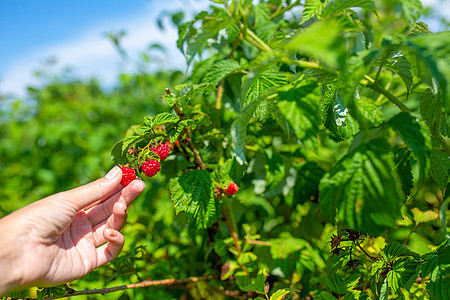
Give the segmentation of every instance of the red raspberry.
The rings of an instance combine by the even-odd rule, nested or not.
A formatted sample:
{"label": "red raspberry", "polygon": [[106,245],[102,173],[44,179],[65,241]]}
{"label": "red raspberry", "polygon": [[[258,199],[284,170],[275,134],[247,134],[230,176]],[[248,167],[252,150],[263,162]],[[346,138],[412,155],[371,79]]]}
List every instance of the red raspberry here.
{"label": "red raspberry", "polygon": [[231,196],[237,193],[239,189],[239,188],[236,183],[232,182],[230,182],[228,186],[225,190],[225,194],[229,196]]}
{"label": "red raspberry", "polygon": [[149,149],[154,152],[159,156],[161,161],[166,159],[170,153],[170,149],[169,145],[165,144],[163,144],[155,148],[153,147]]}
{"label": "red raspberry", "polygon": [[127,167],[123,167],[121,168],[122,172],[122,179],[120,183],[121,185],[126,186],[133,181],[136,177],[136,173],[134,169]]}
{"label": "red raspberry", "polygon": [[158,160],[154,159],[151,160],[143,163],[141,167],[142,167],[142,171],[146,176],[151,177],[155,176],[160,170],[160,164]]}

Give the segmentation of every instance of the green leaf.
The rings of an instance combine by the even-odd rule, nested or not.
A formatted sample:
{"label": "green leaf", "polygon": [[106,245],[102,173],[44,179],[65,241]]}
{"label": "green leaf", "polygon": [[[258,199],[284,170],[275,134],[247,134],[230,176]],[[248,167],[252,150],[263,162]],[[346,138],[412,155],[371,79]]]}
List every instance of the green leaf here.
{"label": "green leaf", "polygon": [[421,21],[417,22],[416,22],[412,28],[410,30],[407,35],[408,36],[413,36],[419,34],[424,34],[422,33],[430,34],[432,33],[429,29],[427,24]]}
{"label": "green leaf", "polygon": [[238,263],[234,261],[228,261],[222,266],[221,271],[221,275],[220,279],[222,280],[226,280],[227,279],[234,274],[235,270],[238,270],[240,267]]}
{"label": "green leaf", "polygon": [[177,97],[176,96],[172,94],[168,94],[167,96],[167,94],[163,96],[163,100],[167,102],[167,103],[171,108],[175,103],[176,105],[177,99]]}
{"label": "green leaf", "polygon": [[336,84],[327,85],[323,90],[323,97],[320,106],[322,122],[324,125],[333,135],[331,136],[334,140],[339,141],[351,138],[359,132],[359,126],[352,116],[348,113],[348,109],[344,106],[342,96],[336,88]]}
{"label": "green leaf", "polygon": [[185,211],[189,221],[199,229],[203,229],[207,228],[213,224],[220,214],[220,204],[215,200],[213,190],[212,181],[209,174],[206,170],[192,170],[185,173],[181,177],[172,178],[169,183],[170,196],[175,208],[176,214]]}
{"label": "green leaf", "polygon": [[450,276],[450,245],[448,239],[437,248],[437,249],[430,253],[424,255],[423,258],[425,261],[421,267],[422,273],[422,278],[426,279],[429,275],[430,276],[429,280],[427,284],[427,288],[429,292],[433,299],[440,300],[445,300],[450,299],[450,280],[448,280]]}
{"label": "green leaf", "polygon": [[396,170],[402,182],[402,189],[405,195],[408,196],[413,186],[413,178],[411,166],[411,150],[407,147],[403,147],[394,152],[395,156],[394,161],[396,165]]}
{"label": "green leaf", "polygon": [[348,8],[356,7],[360,7],[361,8],[366,9],[372,12],[377,16],[378,16],[376,9],[375,4],[373,0],[332,0],[328,1],[326,6],[322,14],[323,18],[328,16],[344,10]]}
{"label": "green leaf", "polygon": [[428,89],[421,95],[420,102],[420,113],[424,120],[427,125],[431,128],[435,128],[438,132],[444,136],[450,137],[450,115],[446,113],[443,109],[441,101],[436,97],[430,89]]}
{"label": "green leaf", "polygon": [[255,33],[265,42],[269,41],[273,38],[275,31],[276,33],[277,24],[271,20],[271,8],[265,3],[261,3],[253,6],[253,12],[255,20],[254,26],[255,28]]}
{"label": "green leaf", "polygon": [[118,142],[117,142],[113,147],[111,151],[111,157],[115,165],[123,164],[127,163],[126,153],[123,152],[123,140]]}
{"label": "green leaf", "polygon": [[413,214],[413,220],[417,223],[415,224],[425,223],[438,218],[438,213],[432,210],[423,211],[416,207],[415,207],[411,209],[411,211]]}
{"label": "green leaf", "polygon": [[267,271],[264,269],[260,270],[259,270],[257,275],[255,278],[251,278],[248,274],[246,274],[243,272],[239,272],[235,274],[236,281],[238,285],[243,291],[250,292],[255,292],[263,294],[267,293],[265,291],[266,285],[265,281],[268,275]]}
{"label": "green leaf", "polygon": [[246,139],[247,127],[255,111],[259,105],[265,98],[260,98],[248,106],[239,114],[237,118],[233,123],[230,129],[231,139],[233,143],[233,151],[232,155],[236,158],[237,162],[241,165],[247,162],[245,155],[245,147]]}
{"label": "green leaf", "polygon": [[403,14],[406,18],[411,24],[415,22],[421,16],[423,9],[423,8],[422,4],[420,0],[400,0],[397,2],[401,3],[402,6],[400,10],[401,14]]}
{"label": "green leaf", "polygon": [[283,300],[287,294],[291,292],[291,290],[287,289],[280,289],[276,291],[270,296],[270,300]]}
{"label": "green leaf", "polygon": [[386,60],[385,64],[383,66],[393,72],[397,74],[403,81],[406,87],[408,96],[413,82],[413,77],[410,70],[411,70],[411,66],[405,56],[401,54],[397,53],[397,54],[390,58]]}
{"label": "green leaf", "polygon": [[410,256],[416,259],[420,259],[420,255],[410,250],[404,246],[395,241],[392,241],[387,244],[383,250],[382,254],[384,258],[387,262],[393,262],[400,257]]}
{"label": "green leaf", "polygon": [[321,0],[306,0],[304,6],[302,13],[302,20],[300,24],[304,23],[316,15],[323,9],[324,5]]}
{"label": "green leaf", "polygon": [[145,125],[152,129],[158,126],[162,125],[175,123],[179,121],[179,117],[175,114],[165,112],[159,114],[154,117],[147,116],[144,120],[144,125]]}
{"label": "green leaf", "polygon": [[316,300],[336,300],[336,299],[331,293],[324,291],[320,292],[316,297],[313,298]]}
{"label": "green leaf", "polygon": [[299,52],[299,53],[313,57],[331,67],[338,68],[339,64],[344,58],[346,52],[342,36],[343,28],[340,22],[333,19],[326,19],[313,24],[295,36],[287,46],[290,50]]}
{"label": "green leaf", "polygon": [[417,265],[418,267],[418,262],[412,261],[408,259],[400,259],[395,261],[392,265],[392,269],[387,274],[387,281],[389,286],[395,293],[399,293],[401,287],[409,291],[410,285],[411,280],[415,281],[418,275],[416,271]]}
{"label": "green leaf", "polygon": [[308,242],[302,239],[292,237],[291,233],[285,232],[280,234],[279,238],[270,240],[271,245],[270,250],[273,259],[283,259],[287,258],[290,254],[309,246],[310,246]]}
{"label": "green leaf", "polygon": [[427,174],[430,164],[430,152],[431,146],[429,133],[425,131],[425,128],[418,123],[416,119],[411,115],[405,112],[401,112],[390,119],[388,123],[401,137],[406,144],[410,147],[418,161],[420,165],[420,172],[421,180],[423,180]]}
{"label": "green leaf", "polygon": [[411,58],[407,57],[411,64],[411,59],[416,60],[414,65],[415,75],[422,79],[434,92],[437,83],[439,90],[439,98],[442,99],[442,105],[448,114],[450,111],[450,97],[447,96],[449,87],[450,69],[450,63],[448,59],[448,53],[450,53],[450,30],[433,34],[423,34],[414,36],[406,39],[404,43],[407,50],[412,54]]}
{"label": "green leaf", "polygon": [[[263,97],[266,96],[269,91],[279,86],[287,84],[286,78],[283,74],[276,70],[269,69],[258,74],[258,73],[251,72],[250,74],[243,77],[242,80],[243,82],[241,94],[241,98],[243,101],[242,106],[246,107],[251,104]],[[274,101],[273,99],[265,99],[260,102],[258,107],[256,108],[255,113],[260,119],[264,120],[270,116],[270,109],[269,102]]]}
{"label": "green leaf", "polygon": [[376,139],[356,147],[339,161],[322,179],[319,187],[320,191],[319,206],[325,216],[332,220],[337,216],[339,220],[348,225],[350,229],[363,231],[375,235],[379,234],[385,229],[395,225],[395,220],[401,215],[400,211],[403,195],[401,188],[401,182],[396,172],[389,144],[384,139]]}
{"label": "green leaf", "polygon": [[445,236],[447,240],[447,243],[450,244],[450,234],[447,229],[447,217],[446,213],[450,204],[450,197],[446,197],[448,198],[442,203],[439,213],[439,217],[441,222],[441,225],[445,233]]}
{"label": "green leaf", "polygon": [[208,70],[205,75],[203,82],[205,82],[213,84],[214,86],[218,85],[220,81],[221,81],[232,73],[238,70],[239,70],[240,66],[239,63],[233,60],[223,60],[221,61],[215,62]]}
{"label": "green leaf", "polygon": [[315,139],[317,135],[320,122],[319,115],[318,116],[320,96],[317,83],[304,81],[285,92],[279,92],[279,97],[278,106],[285,119],[286,119],[297,137],[299,139],[304,143],[312,139]]}
{"label": "green leaf", "polygon": [[436,150],[432,150],[430,155],[431,169],[431,174],[434,180],[439,186],[442,191],[444,191],[449,181],[450,167],[450,156],[445,152],[440,151]]}

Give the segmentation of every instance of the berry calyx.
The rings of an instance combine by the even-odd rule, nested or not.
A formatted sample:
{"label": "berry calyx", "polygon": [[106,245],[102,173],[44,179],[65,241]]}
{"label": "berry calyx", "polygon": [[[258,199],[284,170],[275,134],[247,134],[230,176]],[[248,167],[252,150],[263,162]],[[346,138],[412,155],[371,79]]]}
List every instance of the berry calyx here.
{"label": "berry calyx", "polygon": [[170,153],[171,150],[170,149],[169,145],[165,144],[163,144],[155,148],[153,147],[149,149],[154,152],[159,156],[161,161],[166,159]]}
{"label": "berry calyx", "polygon": [[235,194],[236,194],[239,189],[239,188],[236,183],[232,182],[230,182],[228,186],[225,190],[226,191],[224,191],[226,195],[231,196]]}
{"label": "berry calyx", "polygon": [[142,169],[142,171],[146,176],[151,177],[155,176],[160,170],[160,165],[159,161],[155,159],[151,159],[151,160],[144,162],[141,167]]}
{"label": "berry calyx", "polygon": [[136,179],[136,172],[134,169],[127,167],[121,167],[122,173],[122,178],[120,183],[121,185],[126,186],[130,183],[135,179]]}

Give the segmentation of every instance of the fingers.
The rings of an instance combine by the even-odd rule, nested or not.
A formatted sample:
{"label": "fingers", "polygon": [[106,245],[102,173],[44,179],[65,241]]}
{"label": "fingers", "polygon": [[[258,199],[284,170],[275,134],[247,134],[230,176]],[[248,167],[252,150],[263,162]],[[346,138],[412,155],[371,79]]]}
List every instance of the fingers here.
{"label": "fingers", "polygon": [[103,237],[108,243],[96,249],[97,255],[97,267],[98,267],[107,263],[118,256],[123,247],[125,239],[123,235],[119,231],[112,229],[108,228],[103,231]]}
{"label": "fingers", "polygon": [[108,173],[105,177],[80,187],[61,193],[60,195],[64,201],[69,201],[71,206],[77,211],[78,211],[84,208],[88,208],[91,205],[103,201],[121,189],[120,182],[122,177],[122,173],[120,168],[116,166],[108,172]]}
{"label": "fingers", "polygon": [[110,218],[116,203],[121,202],[125,204],[125,209],[132,201],[138,197],[145,187],[145,183],[139,180],[135,180],[126,187],[105,201],[87,211],[87,215],[90,221],[93,226],[101,223]]}
{"label": "fingers", "polygon": [[106,241],[104,238],[104,230],[108,228],[120,231],[125,224],[127,217],[126,208],[127,208],[125,203],[121,201],[114,204],[113,210],[113,214],[105,221],[99,224],[93,228],[94,241],[95,247],[97,247],[105,243]]}

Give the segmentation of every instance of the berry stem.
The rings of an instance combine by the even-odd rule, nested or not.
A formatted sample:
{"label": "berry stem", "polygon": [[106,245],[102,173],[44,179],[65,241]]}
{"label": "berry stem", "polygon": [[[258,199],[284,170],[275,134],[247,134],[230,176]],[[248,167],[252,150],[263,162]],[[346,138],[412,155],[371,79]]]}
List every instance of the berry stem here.
{"label": "berry stem", "polygon": [[[205,170],[207,168],[206,167],[197,149],[193,143],[191,138],[190,133],[186,128],[184,128],[184,132],[186,136],[186,143],[194,154],[194,163],[196,164],[197,168]],[[177,115],[179,116],[180,120],[183,120],[183,115],[176,104],[174,104],[174,108]],[[166,88],[165,90],[168,95],[171,95],[170,89]]]}

